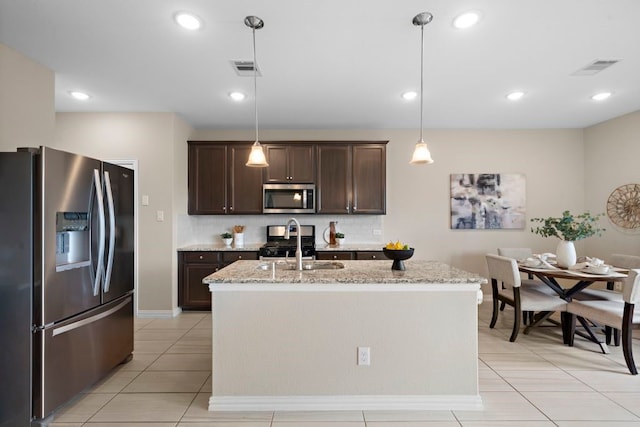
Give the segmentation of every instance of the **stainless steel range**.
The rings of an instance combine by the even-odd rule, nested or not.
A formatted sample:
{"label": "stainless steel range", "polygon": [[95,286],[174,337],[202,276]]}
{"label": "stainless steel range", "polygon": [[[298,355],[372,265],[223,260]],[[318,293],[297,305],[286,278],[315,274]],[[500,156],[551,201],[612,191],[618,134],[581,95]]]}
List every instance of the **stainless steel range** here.
{"label": "stainless steel range", "polygon": [[266,228],[266,243],[259,249],[260,259],[288,258],[295,258],[296,244],[296,239],[300,231],[302,257],[305,259],[315,259],[315,225],[301,225],[299,231],[295,225],[291,225],[289,229],[290,233],[290,239],[285,239],[286,226],[282,225],[268,225]]}

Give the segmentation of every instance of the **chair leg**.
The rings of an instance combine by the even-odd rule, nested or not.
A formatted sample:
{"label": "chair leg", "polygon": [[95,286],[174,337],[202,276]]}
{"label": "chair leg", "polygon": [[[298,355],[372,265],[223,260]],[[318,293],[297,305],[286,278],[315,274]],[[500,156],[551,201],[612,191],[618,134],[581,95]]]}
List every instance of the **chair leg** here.
{"label": "chair leg", "polygon": [[638,374],[633,357],[632,350],[632,336],[633,316],[634,306],[633,304],[625,303],[623,318],[622,333],[622,344],[625,361],[629,370],[632,375],[636,375]]}
{"label": "chair leg", "polygon": [[[492,318],[490,324],[490,328],[494,328],[495,325],[497,321],[498,314],[499,296],[498,297],[497,281],[494,279],[492,279],[492,293],[493,303]],[[504,306],[504,301],[502,303]]]}
{"label": "chair leg", "polygon": [[522,314],[521,313],[521,305],[519,292],[519,288],[514,288],[514,323],[512,333],[510,337],[510,342],[515,342],[520,328],[520,323]]}
{"label": "chair leg", "polygon": [[503,300],[500,305],[500,311],[504,311],[506,304]]}
{"label": "chair leg", "polygon": [[576,317],[573,313],[563,312],[561,314],[561,320],[563,337],[563,341],[565,345],[573,346],[574,342],[576,323]]}

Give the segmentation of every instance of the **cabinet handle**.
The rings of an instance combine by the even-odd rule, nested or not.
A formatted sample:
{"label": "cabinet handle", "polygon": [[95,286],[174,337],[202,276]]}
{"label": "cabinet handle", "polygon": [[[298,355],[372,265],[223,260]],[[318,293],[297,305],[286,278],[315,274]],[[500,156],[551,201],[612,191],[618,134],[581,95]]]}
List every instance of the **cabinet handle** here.
{"label": "cabinet handle", "polygon": [[376,257],[375,254],[374,256],[373,254],[372,259],[374,259],[375,261]]}
{"label": "cabinet handle", "polygon": [[200,254],[199,259],[202,260],[203,258],[202,254],[201,256]]}
{"label": "cabinet handle", "polygon": [[333,259],[337,259],[337,255],[333,255]]}
{"label": "cabinet handle", "polygon": [[238,259],[241,260],[242,259],[242,255],[238,256]]}
{"label": "cabinet handle", "polygon": [[223,206],[222,209],[224,211],[226,211],[226,206]]}
{"label": "cabinet handle", "polygon": [[231,206],[230,209],[230,211],[233,211],[233,206]]}

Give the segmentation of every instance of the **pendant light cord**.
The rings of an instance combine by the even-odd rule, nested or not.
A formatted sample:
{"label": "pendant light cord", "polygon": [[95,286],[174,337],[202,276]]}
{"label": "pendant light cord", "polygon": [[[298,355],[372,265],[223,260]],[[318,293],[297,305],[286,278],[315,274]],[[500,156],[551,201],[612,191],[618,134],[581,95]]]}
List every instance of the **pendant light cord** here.
{"label": "pendant light cord", "polygon": [[424,76],[423,78],[424,58],[424,23],[421,26],[421,57],[420,80],[420,142],[422,143],[424,142],[423,137],[423,82]]}
{"label": "pendant light cord", "polygon": [[258,133],[258,121],[257,86],[257,73],[256,50],[256,41],[255,34],[256,30],[254,26],[253,31],[253,57],[254,79],[254,104],[255,120],[255,124],[256,142],[260,141],[259,140]]}

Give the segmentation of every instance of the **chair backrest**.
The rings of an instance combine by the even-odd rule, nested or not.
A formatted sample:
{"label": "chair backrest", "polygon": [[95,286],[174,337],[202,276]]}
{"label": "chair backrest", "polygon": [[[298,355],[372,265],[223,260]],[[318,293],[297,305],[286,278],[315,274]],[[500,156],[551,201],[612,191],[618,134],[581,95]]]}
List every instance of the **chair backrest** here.
{"label": "chair backrest", "polygon": [[517,260],[522,260],[531,257],[533,254],[531,248],[498,248],[498,255],[506,257],[513,258]]}
{"label": "chair backrest", "polygon": [[520,287],[521,283],[521,280],[516,260],[514,258],[492,254],[486,254],[486,259],[490,277],[490,279],[494,279],[502,283],[507,286],[516,287]]}
{"label": "chair backrest", "polygon": [[611,254],[610,264],[614,266],[627,269],[636,269],[640,268],[640,256],[629,255],[619,254]]}
{"label": "chair backrest", "polygon": [[631,304],[635,304],[640,303],[640,269],[630,269],[628,276],[623,284],[623,295],[624,301]]}

